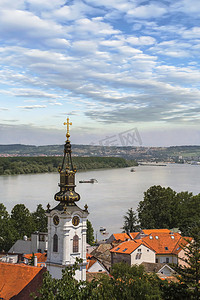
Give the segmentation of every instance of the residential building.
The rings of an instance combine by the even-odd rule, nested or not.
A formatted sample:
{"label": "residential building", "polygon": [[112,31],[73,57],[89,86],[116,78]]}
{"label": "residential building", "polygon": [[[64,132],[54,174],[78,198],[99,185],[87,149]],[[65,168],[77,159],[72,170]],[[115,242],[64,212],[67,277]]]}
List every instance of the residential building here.
{"label": "residential building", "polygon": [[30,295],[31,292],[35,292],[41,286],[42,282],[43,274],[46,270],[46,268],[40,268],[32,266],[21,264],[17,264],[0,262],[0,299],[7,300],[29,300],[34,299]]}
{"label": "residential building", "polygon": [[9,253],[24,253],[29,254],[33,253],[40,252],[42,253],[47,251],[48,243],[47,239],[48,235],[47,233],[41,232],[33,232],[35,233],[31,234],[31,238],[29,240],[25,235],[23,240],[17,240],[13,246],[12,246],[8,252]]}
{"label": "residential building", "polygon": [[145,243],[139,240],[131,240],[122,243],[110,250],[111,254],[111,263],[112,265],[116,263],[122,262],[126,262],[130,265],[136,264],[140,264],[143,262],[149,262],[154,263],[155,261],[155,252],[152,248],[148,247]]}

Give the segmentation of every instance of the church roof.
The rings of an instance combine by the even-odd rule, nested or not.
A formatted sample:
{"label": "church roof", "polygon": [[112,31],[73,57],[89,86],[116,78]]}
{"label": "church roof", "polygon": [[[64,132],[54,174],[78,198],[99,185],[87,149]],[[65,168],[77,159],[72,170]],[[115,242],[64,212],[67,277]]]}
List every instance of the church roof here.
{"label": "church roof", "polygon": [[[40,279],[39,281],[41,284],[42,280],[42,276],[43,272],[47,269],[30,266],[19,264],[0,263],[0,298],[3,298],[4,300],[15,299],[27,299],[25,300],[32,299],[28,297],[30,293],[36,291],[37,287],[38,289],[38,284],[36,284],[36,280],[33,279],[36,279],[39,275]],[[25,289],[25,287],[28,292],[25,298],[21,298],[17,297],[21,291]],[[30,286],[30,283],[34,280],[35,282],[36,287]],[[29,286],[30,287],[26,288],[28,284]],[[38,277],[37,280],[38,282]]]}

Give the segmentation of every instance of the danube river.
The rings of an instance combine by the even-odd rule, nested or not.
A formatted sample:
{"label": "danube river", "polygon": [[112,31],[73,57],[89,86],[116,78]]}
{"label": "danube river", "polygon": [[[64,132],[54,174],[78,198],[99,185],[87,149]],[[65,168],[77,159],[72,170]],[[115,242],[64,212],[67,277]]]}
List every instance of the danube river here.
{"label": "danube river", "polygon": [[[200,173],[200,166],[196,165],[187,165],[169,164],[166,166],[143,166],[135,167],[135,172],[130,172],[130,168],[118,169],[98,170],[76,173],[76,191],[81,195],[81,199],[78,204],[82,209],[86,203],[90,211],[89,219],[92,223],[96,233],[101,227],[105,227],[109,235],[114,232],[121,232],[121,228],[123,224],[123,216],[129,208],[137,209],[139,201],[143,200],[143,194],[151,185],[160,185],[166,187],[170,187],[177,192],[184,191],[188,191],[194,194],[200,193],[200,187],[199,183]],[[59,174],[52,173],[48,174],[21,175],[7,176],[0,176],[0,186],[1,194],[0,203],[4,203],[9,213],[15,204],[22,203],[28,207],[30,211],[34,211],[39,203],[43,204],[44,209],[49,202],[52,208],[58,204],[54,199],[54,195],[58,190]],[[92,178],[98,179],[98,183],[91,184],[89,183],[79,183],[79,180],[86,180]]]}

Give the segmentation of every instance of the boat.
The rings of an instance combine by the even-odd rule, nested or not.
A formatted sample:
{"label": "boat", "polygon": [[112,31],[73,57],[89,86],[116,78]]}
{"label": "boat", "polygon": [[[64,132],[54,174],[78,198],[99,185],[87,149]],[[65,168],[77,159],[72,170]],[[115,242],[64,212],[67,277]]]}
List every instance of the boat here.
{"label": "boat", "polygon": [[131,168],[130,172],[135,172],[134,168]]}
{"label": "boat", "polygon": [[91,179],[87,180],[80,180],[79,183],[97,183],[99,182],[95,179]]}

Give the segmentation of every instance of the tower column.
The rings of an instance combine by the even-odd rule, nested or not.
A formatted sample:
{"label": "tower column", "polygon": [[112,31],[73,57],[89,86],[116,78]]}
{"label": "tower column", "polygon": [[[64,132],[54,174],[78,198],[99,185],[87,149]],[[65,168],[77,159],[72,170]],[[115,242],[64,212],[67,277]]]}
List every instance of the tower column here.
{"label": "tower column", "polygon": [[63,253],[62,264],[65,265],[69,264],[70,260],[70,251],[69,247],[70,243],[69,238],[69,234],[70,230],[68,229],[66,230],[65,228],[63,231]]}
{"label": "tower column", "polygon": [[86,224],[88,213],[87,204],[83,210],[75,203],[80,200],[80,195],[75,190],[75,178],[76,170],[73,165],[71,154],[71,145],[69,139],[70,136],[69,131],[69,125],[72,125],[67,118],[67,133],[66,135],[67,139],[64,146],[64,155],[61,167],[59,167],[60,179],[59,188],[60,186],[60,191],[55,194],[54,199],[59,202],[57,206],[52,209],[48,208],[46,215],[48,216],[48,241],[47,264],[47,268],[53,278],[59,279],[62,275],[62,271],[65,267],[73,264],[78,257],[83,260],[75,274],[75,278],[78,280],[86,280],[86,266],[87,262],[86,257],[86,240],[87,222]]}

